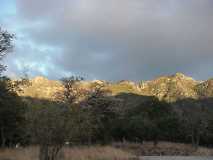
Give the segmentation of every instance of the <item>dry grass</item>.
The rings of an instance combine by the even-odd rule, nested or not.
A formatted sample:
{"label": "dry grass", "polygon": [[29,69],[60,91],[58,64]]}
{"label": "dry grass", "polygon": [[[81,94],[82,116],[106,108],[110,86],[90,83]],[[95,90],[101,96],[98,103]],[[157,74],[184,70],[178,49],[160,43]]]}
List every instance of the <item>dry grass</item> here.
{"label": "dry grass", "polygon": [[[192,145],[177,143],[161,142],[155,147],[152,142],[145,142],[144,144],[130,143],[115,143],[111,146],[90,146],[92,147],[83,146],[68,148],[64,148],[59,160],[127,160],[131,158],[135,155],[139,156],[150,155],[171,155],[178,156],[182,155],[199,156],[213,156],[213,149],[203,148],[205,147],[199,147],[198,150],[193,149]],[[27,147],[29,148],[8,149],[0,150],[0,160],[38,160],[38,147]]]}
{"label": "dry grass", "polygon": [[76,147],[71,149],[67,148],[64,149],[64,152],[65,160],[128,160],[128,159],[133,156],[129,153],[121,150],[122,149],[118,149],[108,146],[98,146],[94,147]]}
{"label": "dry grass", "polygon": [[[64,155],[59,157],[61,157],[61,160],[128,160],[132,155],[126,152],[121,150],[122,149],[115,148],[108,146],[94,146],[90,147],[83,147],[65,148],[63,149]],[[36,147],[28,147],[30,148],[10,149],[0,150],[0,160],[38,160],[38,148]]]}
{"label": "dry grass", "polygon": [[27,147],[29,148],[25,148],[9,149],[4,149],[0,150],[0,160],[38,160],[38,148],[36,147]]}
{"label": "dry grass", "polygon": [[156,146],[154,146],[152,142],[144,142],[143,144],[135,143],[117,143],[113,144],[114,147],[121,148],[124,150],[131,152],[133,154],[143,156],[155,156],[162,155],[187,156],[213,156],[213,149],[201,147],[200,146],[197,150],[193,148],[190,144],[175,143],[165,142],[158,142],[160,143]]}

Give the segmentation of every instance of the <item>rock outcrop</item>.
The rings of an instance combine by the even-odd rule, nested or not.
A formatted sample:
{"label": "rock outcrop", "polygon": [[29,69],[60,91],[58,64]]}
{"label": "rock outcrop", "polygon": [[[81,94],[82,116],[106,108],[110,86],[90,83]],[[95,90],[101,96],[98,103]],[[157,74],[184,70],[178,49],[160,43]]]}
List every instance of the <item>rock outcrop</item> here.
{"label": "rock outcrop", "polygon": [[176,75],[166,76],[162,76],[155,79],[151,81],[146,82],[142,85],[141,92],[144,95],[156,96],[157,97],[161,100],[165,100],[169,102],[172,102],[180,99],[189,98],[198,98],[198,95],[196,91],[196,86],[199,82],[194,80],[193,78],[183,75],[185,74],[179,73],[174,74]]}
{"label": "rock outcrop", "polygon": [[23,88],[23,91],[19,93],[21,96],[28,97],[36,98],[41,99],[46,99],[53,100],[55,96],[56,93],[61,91],[63,90],[63,86],[59,81],[49,80],[46,78],[39,76],[32,79],[30,81],[30,85]]}

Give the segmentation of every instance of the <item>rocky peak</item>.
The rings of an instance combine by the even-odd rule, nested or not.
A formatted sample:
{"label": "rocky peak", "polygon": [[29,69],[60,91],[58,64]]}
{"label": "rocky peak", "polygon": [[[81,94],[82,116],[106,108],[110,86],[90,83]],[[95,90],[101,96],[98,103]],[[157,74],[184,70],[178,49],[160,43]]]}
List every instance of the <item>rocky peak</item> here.
{"label": "rocky peak", "polygon": [[176,72],[174,76],[177,77],[183,78],[188,77],[183,74],[184,73],[177,72],[177,74]]}
{"label": "rocky peak", "polygon": [[31,80],[33,83],[48,83],[49,80],[46,78],[42,76],[38,76],[34,78]]}
{"label": "rocky peak", "polygon": [[102,85],[108,83],[106,81],[102,80],[94,80],[90,83],[94,83]]}
{"label": "rocky peak", "polygon": [[168,76],[162,76],[155,79],[146,83],[146,85],[143,85],[141,92],[146,95],[150,95],[158,97],[161,100],[165,100],[170,102],[175,101],[179,99],[188,98],[196,98],[197,96],[197,94],[194,88],[197,84],[199,82],[197,82],[190,77],[183,75],[185,74],[180,73],[176,73],[176,74]]}
{"label": "rocky peak", "polygon": [[173,74],[173,78],[180,79],[184,80],[195,81],[193,78],[185,75],[183,73],[177,72],[174,76]]}

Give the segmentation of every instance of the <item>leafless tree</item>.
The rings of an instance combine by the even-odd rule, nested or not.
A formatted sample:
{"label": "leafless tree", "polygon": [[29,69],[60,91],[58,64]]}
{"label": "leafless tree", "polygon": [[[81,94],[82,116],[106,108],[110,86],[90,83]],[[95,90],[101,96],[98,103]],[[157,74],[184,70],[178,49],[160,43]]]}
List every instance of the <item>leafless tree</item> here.
{"label": "leafless tree", "polygon": [[79,81],[80,83],[83,79],[82,77],[78,77],[72,76],[70,77],[62,78],[61,81],[63,85],[64,89],[61,93],[61,91],[57,92],[55,96],[58,101],[63,102],[67,104],[71,104],[75,103],[78,98],[79,97],[81,96],[83,91],[79,87]]}

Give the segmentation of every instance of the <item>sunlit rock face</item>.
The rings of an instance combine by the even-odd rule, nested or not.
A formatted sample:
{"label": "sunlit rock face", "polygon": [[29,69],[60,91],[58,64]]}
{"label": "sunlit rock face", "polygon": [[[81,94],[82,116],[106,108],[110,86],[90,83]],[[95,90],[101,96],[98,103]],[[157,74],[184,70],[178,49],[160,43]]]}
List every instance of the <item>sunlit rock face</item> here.
{"label": "sunlit rock face", "polygon": [[[39,76],[30,80],[30,85],[22,87],[22,92],[19,92],[19,95],[25,97],[29,97],[39,99],[55,100],[58,99],[58,95],[59,95],[64,91],[64,87],[61,81],[52,80],[48,80],[47,78],[40,76]],[[91,89],[94,85],[94,84],[103,85],[108,84],[104,81],[97,80],[95,81],[85,81],[77,82],[76,85],[79,89],[80,90],[85,90],[85,93]]]}
{"label": "sunlit rock face", "polygon": [[210,79],[201,83],[196,86],[197,91],[200,97],[203,98],[208,98],[213,97],[213,78],[211,79]]}
{"label": "sunlit rock face", "polygon": [[179,73],[174,74],[176,75],[166,76],[162,76],[155,79],[151,81],[144,82],[141,89],[142,94],[145,95],[155,96],[157,97],[161,100],[165,100],[169,102],[172,102],[180,99],[189,98],[198,98],[198,95],[195,88],[196,86],[199,82],[195,81],[193,78],[183,75],[185,74]]}
{"label": "sunlit rock face", "polygon": [[30,80],[30,85],[23,88],[23,92],[20,93],[21,96],[36,98],[41,99],[54,99],[56,95],[56,93],[62,91],[63,89],[63,85],[58,81],[48,80],[47,78],[39,76],[40,77],[35,77],[35,78]]}
{"label": "sunlit rock face", "polygon": [[[153,80],[148,81],[144,81],[139,84],[135,82],[125,80],[114,83],[107,82],[102,80],[88,81],[83,81],[77,84],[79,88],[87,90],[91,90],[94,85],[102,85],[105,89],[109,90],[112,95],[115,95],[123,93],[131,93],[141,95],[150,96],[154,96],[160,99],[160,100],[164,100],[168,102],[174,102],[178,100],[189,98],[195,99],[202,98],[206,98],[213,97],[213,78],[206,81],[201,82],[196,80],[181,73],[175,73],[177,74],[166,76],[160,76]],[[49,99],[54,100],[56,93],[61,92],[64,90],[62,83],[60,81],[48,80],[47,78],[38,76],[30,80],[31,85],[23,88],[23,92],[19,93],[22,96],[43,99]]]}

